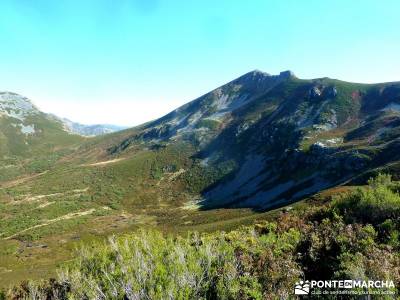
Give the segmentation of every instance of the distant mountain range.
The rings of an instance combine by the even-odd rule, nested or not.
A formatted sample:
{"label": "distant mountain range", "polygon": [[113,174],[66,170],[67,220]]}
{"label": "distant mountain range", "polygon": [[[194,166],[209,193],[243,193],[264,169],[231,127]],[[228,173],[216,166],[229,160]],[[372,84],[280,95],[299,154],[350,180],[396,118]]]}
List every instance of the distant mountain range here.
{"label": "distant mountain range", "polygon": [[[26,117],[42,114],[37,107],[26,97],[10,92],[0,92],[0,115],[15,119],[17,127],[20,127],[22,134],[35,134],[34,124],[23,125]],[[106,124],[102,124],[86,125],[74,122],[66,118],[62,118],[52,114],[48,114],[47,118],[61,122],[63,125],[65,130],[71,133],[78,134],[84,136],[95,136],[114,132],[127,128],[121,126]],[[43,113],[42,116],[47,117]]]}
{"label": "distant mountain range", "polygon": [[56,116],[54,116],[55,118],[59,120],[64,124],[64,128],[69,132],[77,134],[84,136],[96,136],[111,133],[122,130],[127,128],[127,127],[109,124],[101,124],[87,125],[75,122],[72,121],[66,118],[60,118]]}

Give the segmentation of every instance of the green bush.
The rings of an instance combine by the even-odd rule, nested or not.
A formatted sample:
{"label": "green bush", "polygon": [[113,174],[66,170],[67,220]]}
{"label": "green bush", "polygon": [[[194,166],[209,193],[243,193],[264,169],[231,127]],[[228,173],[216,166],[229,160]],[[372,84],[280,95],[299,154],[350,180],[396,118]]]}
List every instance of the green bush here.
{"label": "green bush", "polygon": [[[191,233],[186,238],[167,236],[155,231],[142,231],[132,235],[116,238],[112,236],[106,244],[97,244],[81,249],[77,260],[59,273],[58,286],[64,290],[68,285],[68,292],[65,297],[69,299],[265,299],[273,296],[288,297],[294,283],[302,276],[294,255],[301,234],[293,229],[283,233],[271,231],[265,234],[259,234],[251,228],[227,233],[203,234]],[[26,294],[32,294],[32,288],[37,293],[45,294],[48,289],[33,284]],[[20,290],[14,290],[14,294],[21,294]]]}
{"label": "green bush", "polygon": [[[234,299],[263,299],[265,295],[274,292],[286,294],[300,274],[297,264],[294,262],[292,254],[299,239],[299,233],[294,230],[280,235],[275,233],[259,236],[254,232],[236,232],[207,235],[191,234],[187,238],[164,236],[158,232],[143,232],[123,238],[111,238],[108,244],[94,247],[97,250],[82,249],[78,261],[63,272],[62,281],[71,283],[71,294],[75,299],[104,297],[118,299],[128,298],[151,299],[199,299],[203,298]],[[283,268],[288,272],[282,273]]]}
{"label": "green bush", "polygon": [[212,119],[202,119],[196,124],[196,128],[206,128],[212,130],[216,130],[220,124],[221,123],[217,121]]}
{"label": "green bush", "polygon": [[369,185],[365,188],[359,188],[355,191],[339,198],[335,202],[333,206],[339,213],[343,215],[348,223],[355,222],[378,224],[390,218],[396,219],[400,217],[400,196],[398,192],[398,183],[394,183],[389,175],[380,175],[374,179],[369,180]]}

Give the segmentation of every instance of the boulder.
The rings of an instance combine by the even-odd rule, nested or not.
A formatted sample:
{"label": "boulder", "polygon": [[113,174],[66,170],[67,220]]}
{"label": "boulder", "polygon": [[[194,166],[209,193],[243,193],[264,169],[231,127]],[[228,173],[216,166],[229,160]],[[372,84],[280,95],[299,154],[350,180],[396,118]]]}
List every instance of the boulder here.
{"label": "boulder", "polygon": [[314,99],[320,99],[322,94],[322,89],[316,86],[312,87],[309,91],[309,98]]}

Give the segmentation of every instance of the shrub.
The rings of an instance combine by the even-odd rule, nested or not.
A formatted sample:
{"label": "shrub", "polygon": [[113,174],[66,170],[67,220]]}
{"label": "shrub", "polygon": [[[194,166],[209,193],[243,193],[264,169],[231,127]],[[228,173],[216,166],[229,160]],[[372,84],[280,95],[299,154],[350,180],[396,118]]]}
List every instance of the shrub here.
{"label": "shrub", "polygon": [[378,224],[390,218],[396,219],[400,217],[400,194],[397,192],[398,184],[392,182],[390,176],[381,174],[374,179],[369,180],[369,185],[365,188],[359,188],[355,191],[345,195],[336,200],[333,205],[333,208],[338,210],[339,213],[343,215],[348,223],[356,222]]}
{"label": "shrub", "polygon": [[[10,291],[10,299],[194,299],[291,299],[294,283],[300,279],[317,280],[341,279],[392,280],[398,288],[400,282],[399,201],[399,185],[384,174],[370,181],[368,186],[347,194],[331,203],[279,214],[274,222],[261,222],[252,227],[246,227],[228,233],[220,232],[205,234],[191,233],[184,237],[163,234],[157,231],[142,231],[132,234],[111,238],[106,242],[87,245],[80,249],[75,260],[60,270],[58,279],[42,283],[26,282]],[[6,296],[0,292],[0,300]]]}
{"label": "shrub", "polygon": [[250,228],[228,233],[203,234],[191,233],[186,238],[166,236],[156,231],[141,231],[135,234],[118,238],[113,237],[106,243],[80,249],[78,259],[61,271],[57,282],[53,281],[50,286],[25,284],[22,288],[14,290],[14,295],[48,294],[57,294],[69,299],[262,299],[278,297],[288,297],[294,284],[302,274],[295,260],[294,252],[300,239],[300,233],[293,229],[280,234],[273,230],[262,236]]}
{"label": "shrub", "polygon": [[196,128],[206,128],[212,130],[216,130],[220,124],[221,123],[217,121],[212,119],[202,119],[196,124]]}

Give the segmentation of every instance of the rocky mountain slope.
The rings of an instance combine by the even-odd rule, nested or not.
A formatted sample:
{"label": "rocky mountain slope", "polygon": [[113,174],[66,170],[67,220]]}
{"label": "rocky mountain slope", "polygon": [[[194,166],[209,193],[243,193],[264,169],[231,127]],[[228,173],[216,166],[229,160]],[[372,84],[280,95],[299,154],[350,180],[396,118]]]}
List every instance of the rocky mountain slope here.
{"label": "rocky mountain slope", "polygon": [[0,92],[0,181],[14,178],[22,175],[46,171],[58,160],[62,157],[75,150],[84,140],[84,135],[98,135],[121,129],[110,125],[82,125],[41,112],[29,99],[20,95],[10,92]]}
{"label": "rocky mountain slope", "polygon": [[264,209],[285,204],[330,187],[355,179],[365,173],[397,163],[400,157],[400,83],[368,84],[351,83],[325,78],[309,80],[297,79],[290,70],[275,76],[258,71],[253,71],[181,107],[160,119],[145,125],[129,137],[108,149],[110,154],[121,153],[139,143],[155,144],[160,143],[170,144],[179,141],[192,144],[196,149],[194,157],[199,163],[202,176],[213,170],[223,170],[201,191],[203,207],[251,207]]}
{"label": "rocky mountain slope", "polygon": [[19,129],[20,133],[27,135],[33,135],[36,133],[35,129],[35,125],[31,118],[39,116],[47,119],[50,121],[55,121],[62,124],[64,128],[64,130],[70,133],[77,134],[84,136],[95,136],[114,132],[127,128],[125,127],[108,124],[102,124],[86,125],[75,122],[65,118],[61,118],[52,114],[46,114],[42,112],[26,97],[10,92],[0,92],[0,116],[10,119],[12,119],[13,125],[16,129]]}
{"label": "rocky mountain slope", "polygon": [[33,158],[34,155],[40,155],[48,153],[83,140],[77,136],[73,136],[65,131],[62,124],[41,111],[27,98],[11,92],[0,92],[0,160],[8,158],[18,157]]}

